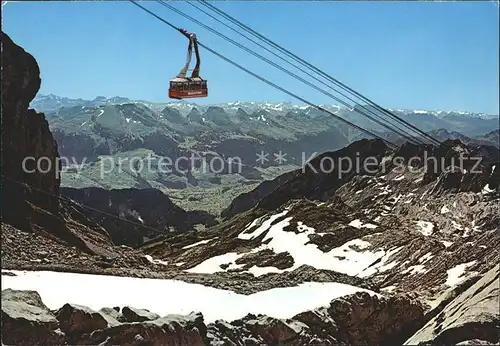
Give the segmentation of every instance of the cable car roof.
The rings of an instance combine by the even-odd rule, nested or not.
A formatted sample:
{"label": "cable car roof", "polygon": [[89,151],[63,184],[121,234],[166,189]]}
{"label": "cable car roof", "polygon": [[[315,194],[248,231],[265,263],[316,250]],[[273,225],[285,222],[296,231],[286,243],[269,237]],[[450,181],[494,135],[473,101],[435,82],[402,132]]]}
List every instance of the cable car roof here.
{"label": "cable car roof", "polygon": [[177,77],[170,80],[172,82],[197,82],[206,81],[200,77],[188,78],[181,78]]}

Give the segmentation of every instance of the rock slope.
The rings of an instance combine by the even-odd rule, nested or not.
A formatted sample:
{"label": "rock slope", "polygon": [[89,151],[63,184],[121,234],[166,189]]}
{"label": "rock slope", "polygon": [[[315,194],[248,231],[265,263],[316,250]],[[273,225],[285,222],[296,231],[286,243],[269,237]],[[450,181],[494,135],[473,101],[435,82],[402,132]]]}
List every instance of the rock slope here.
{"label": "rock slope", "polygon": [[476,277],[468,282],[468,287],[462,288],[463,292],[447,292],[440,300],[440,304],[445,306],[426,325],[405,342],[405,345],[427,344],[431,343],[438,344],[498,344],[500,337],[500,291],[499,287],[500,279],[500,267],[498,264],[482,276]]}

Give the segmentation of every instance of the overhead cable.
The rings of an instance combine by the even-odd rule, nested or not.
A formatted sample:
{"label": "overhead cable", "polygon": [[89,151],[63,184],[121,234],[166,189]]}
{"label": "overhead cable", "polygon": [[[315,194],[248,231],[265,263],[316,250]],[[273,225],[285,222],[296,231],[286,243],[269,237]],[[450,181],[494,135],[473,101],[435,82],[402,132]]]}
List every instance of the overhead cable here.
{"label": "overhead cable", "polygon": [[[362,132],[380,140],[384,142],[393,148],[397,148],[398,146],[390,141],[343,118],[338,116],[334,113],[327,109],[318,105],[316,105],[309,101],[287,90],[259,75],[247,69],[228,58],[205,45],[198,40],[198,45],[236,67],[258,79],[271,86],[277,89],[302,102],[327,113],[338,120],[347,124],[361,131]],[[134,0],[128,0],[132,3],[151,15],[184,35],[184,31],[169,22],[143,6],[139,4]]]}

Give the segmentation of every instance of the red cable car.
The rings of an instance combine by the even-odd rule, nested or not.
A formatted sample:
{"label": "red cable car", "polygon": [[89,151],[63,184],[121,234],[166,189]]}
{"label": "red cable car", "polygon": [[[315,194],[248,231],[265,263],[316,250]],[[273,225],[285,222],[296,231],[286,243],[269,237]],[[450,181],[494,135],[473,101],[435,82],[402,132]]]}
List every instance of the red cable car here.
{"label": "red cable car", "polygon": [[[196,36],[195,33],[189,34],[185,30],[181,31],[189,38],[188,54],[186,64],[175,78],[170,80],[169,98],[178,99],[193,98],[208,97],[208,91],[207,80],[205,80],[199,76],[200,64],[200,58]],[[195,67],[192,71],[191,77],[186,77],[186,76],[191,58],[193,45],[194,47],[197,61]]]}

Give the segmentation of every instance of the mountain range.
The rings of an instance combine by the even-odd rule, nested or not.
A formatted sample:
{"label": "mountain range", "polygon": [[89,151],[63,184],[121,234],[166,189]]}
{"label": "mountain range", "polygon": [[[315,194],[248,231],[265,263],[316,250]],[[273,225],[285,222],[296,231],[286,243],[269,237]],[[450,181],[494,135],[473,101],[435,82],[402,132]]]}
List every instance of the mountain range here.
{"label": "mountain range", "polygon": [[[328,113],[309,106],[302,106],[289,103],[251,102],[235,102],[211,105],[198,105],[184,101],[163,103],[155,103],[119,97],[98,97],[93,100],[73,99],[52,95],[39,95],[30,103],[37,111],[44,112],[58,145],[59,154],[66,159],[62,177],[62,186],[75,188],[96,187],[107,189],[132,188],[157,188],[169,194],[187,209],[203,209],[218,215],[240,193],[248,192],[264,180],[276,178],[280,174],[301,166],[314,155],[330,150],[337,150],[367,135],[332,117]],[[443,112],[412,110],[393,110],[396,114],[442,141],[457,138],[467,143],[498,146],[498,117],[466,112]],[[324,105],[327,109],[388,139],[402,142],[380,125],[359,115],[356,110]],[[128,164],[120,164],[118,168],[102,174],[102,167],[112,162],[132,162],[133,160],[151,163],[153,169],[137,171]],[[178,162],[180,167],[167,171],[160,170],[160,162]],[[218,202],[205,205],[208,200]]]}

